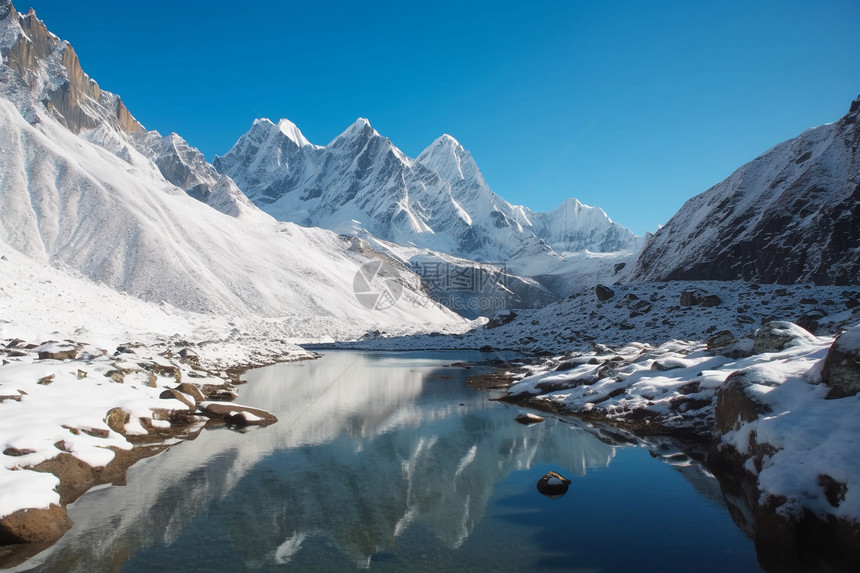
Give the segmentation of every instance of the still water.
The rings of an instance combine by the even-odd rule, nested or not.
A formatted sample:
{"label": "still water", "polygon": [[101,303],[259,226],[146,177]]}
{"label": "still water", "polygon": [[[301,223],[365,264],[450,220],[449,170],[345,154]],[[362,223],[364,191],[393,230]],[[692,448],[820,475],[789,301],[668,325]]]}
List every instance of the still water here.
{"label": "still water", "polygon": [[[465,388],[465,378],[476,371],[446,366],[461,360],[487,360],[487,354],[426,352],[400,353],[331,352],[319,360],[274,366],[249,372],[238,402],[267,409],[279,417],[277,425],[241,433],[225,429],[204,431],[195,441],[178,445],[131,468],[127,485],[94,490],[69,507],[75,527],[57,544],[19,568],[46,571],[439,571],[759,571],[752,542],[736,528],[723,504],[716,481],[692,464],[670,465],[651,456],[647,447],[611,445],[572,423],[552,418],[528,428],[513,421],[519,409],[489,400],[490,394]],[[573,480],[568,493],[558,500],[537,493],[536,480],[552,469]]]}

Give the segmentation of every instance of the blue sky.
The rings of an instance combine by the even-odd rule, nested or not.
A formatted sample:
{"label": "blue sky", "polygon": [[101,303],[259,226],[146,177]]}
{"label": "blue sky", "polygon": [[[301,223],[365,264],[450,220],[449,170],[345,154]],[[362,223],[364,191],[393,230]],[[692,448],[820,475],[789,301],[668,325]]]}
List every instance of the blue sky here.
{"label": "blue sky", "polygon": [[666,222],[685,200],[715,184],[761,152],[807,128],[839,119],[860,90],[860,1],[671,1],[463,2],[257,0],[249,3],[208,0],[125,2],[110,0],[18,0],[15,8],[25,12],[31,5],[52,31],[75,46],[85,70],[105,89],[120,94],[134,115],[149,129],[178,133],[210,158],[225,153],[257,117],[290,118],[313,143],[326,144],[361,115],[413,158],[443,132],[453,135],[472,153],[491,187],[509,201],[548,211],[570,196],[601,207],[615,220],[641,234]]}

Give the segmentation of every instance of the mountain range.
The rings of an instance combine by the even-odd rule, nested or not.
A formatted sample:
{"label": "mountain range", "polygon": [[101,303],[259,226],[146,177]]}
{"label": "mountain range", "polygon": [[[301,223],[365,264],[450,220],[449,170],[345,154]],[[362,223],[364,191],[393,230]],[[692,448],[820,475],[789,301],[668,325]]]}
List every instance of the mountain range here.
{"label": "mountain range", "polygon": [[102,89],[83,70],[72,47],[49,32],[33,11],[19,14],[8,0],[0,0],[0,124],[6,136],[0,146],[0,245],[21,252],[34,261],[77,274],[143,300],[197,312],[244,313],[267,316],[295,313],[329,317],[333,324],[350,324],[354,333],[367,326],[455,324],[456,316],[434,304],[400,309],[384,319],[355,301],[352,280],[362,263],[386,261],[401,269],[404,286],[415,300],[452,292],[428,287],[426,265],[446,264],[454,272],[487,272],[506,279],[489,296],[503,298],[507,306],[539,306],[601,282],[733,279],[788,283],[851,284],[860,276],[858,140],[859,98],[845,117],[778,145],[709,190],[691,199],[663,228],[643,239],[609,219],[603,211],[571,199],[546,214],[507,202],[492,191],[470,153],[450,135],[440,136],[415,158],[410,158],[361,118],[325,146],[313,144],[289,120],[258,119],[227,153],[211,162],[178,135],[145,130],[116,95]]}
{"label": "mountain range", "polygon": [[326,146],[312,144],[290,120],[282,119],[277,123],[259,118],[225,155],[214,159],[216,170],[231,177],[250,199],[263,210],[278,219],[353,234],[368,234],[397,244],[431,250],[481,262],[503,263],[512,271],[532,277],[559,266],[567,253],[589,251],[604,253],[637,251],[642,241],[627,229],[611,221],[600,208],[585,206],[573,198],[551,213],[537,213],[505,201],[490,189],[470,153],[450,135],[440,136],[416,158],[409,158],[388,139],[380,135],[366,119],[360,118]]}

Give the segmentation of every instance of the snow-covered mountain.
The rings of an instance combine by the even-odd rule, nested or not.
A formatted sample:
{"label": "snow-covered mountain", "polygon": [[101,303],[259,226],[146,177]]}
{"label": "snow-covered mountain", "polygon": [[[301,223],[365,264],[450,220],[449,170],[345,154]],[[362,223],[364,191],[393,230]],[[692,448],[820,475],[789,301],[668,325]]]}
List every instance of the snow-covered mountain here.
{"label": "snow-covered mountain", "polygon": [[737,170],[727,179],[686,202],[675,216],[650,238],[636,265],[635,278],[647,280],[705,279],[726,280],[742,279],[770,283],[814,282],[818,284],[856,285],[860,279],[860,104],[859,97],[852,103],[848,114],[836,122],[810,129],[793,139],[783,142]]}
{"label": "snow-covered mountain", "polygon": [[[295,323],[316,326],[320,336],[344,335],[355,336],[372,327],[431,328],[461,324],[463,320],[435,304],[415,307],[408,299],[423,296],[417,276],[403,268],[400,279],[404,300],[383,312],[364,307],[353,294],[353,280],[362,264],[380,260],[380,256],[330,232],[276,221],[249,202],[229,178],[219,173],[178,136],[147,132],[126,109],[119,97],[103,90],[83,72],[72,47],[49,32],[33,11],[20,15],[8,0],[0,0],[0,133],[0,250],[14,249],[39,264],[84,277],[149,302],[165,303],[186,311],[234,316],[305,317]],[[310,337],[310,331],[295,334]]]}
{"label": "snow-covered mountain", "polygon": [[231,177],[254,203],[277,219],[349,233],[367,232],[390,242],[437,251],[477,261],[506,263],[510,270],[523,274],[542,274],[558,266],[563,259],[561,252],[585,251],[629,251],[637,249],[640,243],[631,232],[610,220],[603,211],[570,201],[551,213],[535,213],[523,207],[512,205],[491,191],[470,153],[451,136],[443,134],[415,159],[410,158],[379,133],[364,119],[358,120],[326,146],[312,145],[291,122],[282,119],[278,124],[259,118],[225,155],[214,160],[215,168]]}

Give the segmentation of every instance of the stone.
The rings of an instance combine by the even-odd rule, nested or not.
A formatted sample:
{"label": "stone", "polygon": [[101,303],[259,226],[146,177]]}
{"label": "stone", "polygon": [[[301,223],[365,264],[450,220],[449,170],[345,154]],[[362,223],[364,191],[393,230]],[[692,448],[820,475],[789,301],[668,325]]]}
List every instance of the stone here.
{"label": "stone", "polygon": [[689,291],[685,291],[681,293],[680,300],[680,305],[688,307],[697,305],[700,303],[700,299],[697,293]]}
{"label": "stone", "polygon": [[77,349],[71,344],[51,342],[47,342],[35,348],[39,360],[72,360],[76,358],[77,354]]}
{"label": "stone", "polygon": [[714,307],[720,305],[723,301],[716,295],[707,295],[701,299],[700,305],[704,307]]}
{"label": "stone", "polygon": [[130,413],[119,407],[115,407],[108,412],[104,420],[108,427],[121,434],[126,434],[125,425],[130,421]]}
{"label": "stone", "polygon": [[0,519],[0,545],[23,544],[46,542],[59,539],[73,524],[64,507],[52,503],[48,508],[40,509],[22,509]]}
{"label": "stone", "polygon": [[537,488],[540,493],[548,497],[555,499],[562,497],[568,490],[571,481],[554,471],[550,471],[538,480],[537,484]]}
{"label": "stone", "polygon": [[749,388],[754,385],[774,386],[775,384],[762,379],[756,369],[751,368],[740,370],[732,373],[718,391],[715,409],[715,425],[722,434],[738,429],[745,423],[754,421],[760,415],[770,411],[770,407],[759,399]]}
{"label": "stone", "polygon": [[191,383],[185,382],[178,385],[175,389],[181,392],[192,397],[197,404],[205,400],[206,398],[202,391],[199,387]]}
{"label": "stone", "polygon": [[605,301],[611,299],[616,293],[610,288],[603,285],[599,284],[595,286],[595,294],[599,301]]}
{"label": "stone", "polygon": [[710,338],[707,341],[707,350],[716,350],[727,347],[735,343],[736,339],[733,333],[728,330],[723,330],[716,333]]}
{"label": "stone", "polygon": [[535,414],[529,413],[523,413],[516,416],[515,420],[519,423],[525,425],[529,425],[544,422],[545,418],[541,416]]}
{"label": "stone", "polygon": [[179,401],[186,405],[190,409],[194,409],[197,404],[192,397],[185,394],[177,390],[173,389],[167,389],[162,392],[159,396],[160,399],[174,399]]}
{"label": "stone", "polygon": [[830,388],[827,398],[829,399],[853,396],[860,392],[860,326],[856,326],[838,335],[827,354],[822,372],[822,379]]}
{"label": "stone", "polygon": [[199,405],[199,407],[201,413],[213,419],[219,419],[236,426],[243,426],[254,425],[265,426],[278,422],[277,417],[263,410],[251,407],[236,404],[215,402],[205,402]]}
{"label": "stone", "polygon": [[810,333],[804,329],[790,322],[784,321],[769,321],[756,331],[754,338],[753,354],[756,354],[781,351],[787,347],[802,343],[805,341],[814,341],[815,337]]}

